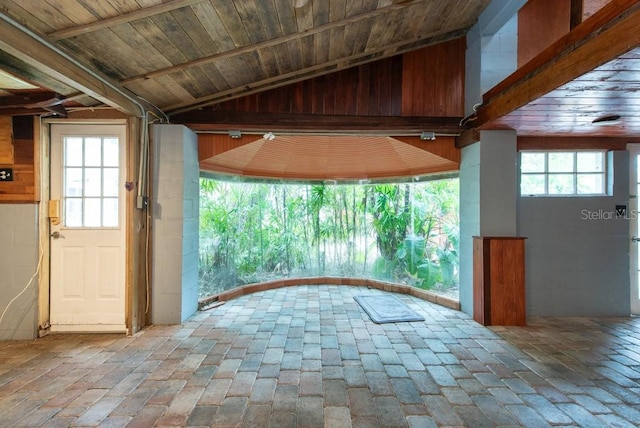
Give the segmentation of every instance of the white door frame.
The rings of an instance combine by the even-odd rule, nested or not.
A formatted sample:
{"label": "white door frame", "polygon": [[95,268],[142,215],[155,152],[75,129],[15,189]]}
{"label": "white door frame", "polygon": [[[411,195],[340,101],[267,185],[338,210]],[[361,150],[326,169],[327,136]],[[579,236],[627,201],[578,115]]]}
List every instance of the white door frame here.
{"label": "white door frame", "polygon": [[[39,194],[40,198],[38,219],[39,223],[39,238],[42,251],[42,264],[38,280],[38,336],[42,337],[48,335],[51,329],[50,318],[50,260],[51,256],[50,249],[50,220],[48,216],[48,202],[50,197],[51,125],[57,124],[68,125],[84,125],[88,126],[101,125],[121,125],[125,127],[127,136],[124,143],[125,161],[123,168],[128,168],[129,162],[129,145],[128,138],[129,127],[127,119],[41,119],[35,126],[36,145],[38,146],[36,165],[40,175],[39,180]],[[130,307],[125,307],[125,320],[129,317]],[[129,237],[125,236],[123,245],[127,246]],[[125,261],[125,269],[128,269],[128,261]],[[130,299],[126,298],[127,305],[130,305]],[[124,232],[128,236],[128,228]]]}

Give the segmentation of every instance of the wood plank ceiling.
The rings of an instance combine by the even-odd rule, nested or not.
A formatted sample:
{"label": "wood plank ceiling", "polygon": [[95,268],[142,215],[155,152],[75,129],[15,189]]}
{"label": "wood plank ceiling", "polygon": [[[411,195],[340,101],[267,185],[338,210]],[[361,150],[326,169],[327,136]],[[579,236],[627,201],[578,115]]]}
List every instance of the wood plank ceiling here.
{"label": "wood plank ceiling", "polygon": [[[170,115],[213,104],[377,60],[464,35],[490,0],[449,0],[445,2],[429,0],[311,0],[303,1],[281,0],[177,0],[162,2],[158,0],[131,1],[105,0],[90,2],[78,0],[4,0],[1,11],[9,18],[24,25],[85,66],[102,74]],[[5,55],[1,60],[6,67],[38,79],[39,71]],[[50,80],[45,82],[53,91],[73,97],[75,89]]]}

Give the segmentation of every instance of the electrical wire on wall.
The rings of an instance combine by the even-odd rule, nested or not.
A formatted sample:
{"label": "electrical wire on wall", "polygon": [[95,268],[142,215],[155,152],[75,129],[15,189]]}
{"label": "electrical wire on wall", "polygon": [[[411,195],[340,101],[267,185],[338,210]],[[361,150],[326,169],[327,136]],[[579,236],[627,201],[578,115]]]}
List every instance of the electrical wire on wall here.
{"label": "electrical wire on wall", "polygon": [[[152,106],[164,116],[161,117],[151,110],[145,112],[141,119],[140,151],[139,158],[138,183],[136,206],[137,208],[142,210],[146,209],[145,220],[145,287],[146,291],[145,314],[148,314],[150,309],[150,299],[151,293],[149,272],[150,274],[150,235],[151,213],[148,206],[150,202],[151,184],[149,179],[150,171],[149,126],[157,121],[161,123],[170,123],[169,117],[159,108],[141,96],[137,96],[139,99]],[[150,121],[149,119],[149,114],[153,114],[157,119]]]}
{"label": "electrical wire on wall", "polygon": [[[0,327],[4,318],[9,309],[29,288],[39,274],[41,269],[44,253],[42,245],[42,240],[38,238],[39,244],[39,251],[38,262],[36,268],[36,270],[22,290],[9,302],[5,308],[0,316]],[[8,339],[13,339],[13,336],[10,338]]]}

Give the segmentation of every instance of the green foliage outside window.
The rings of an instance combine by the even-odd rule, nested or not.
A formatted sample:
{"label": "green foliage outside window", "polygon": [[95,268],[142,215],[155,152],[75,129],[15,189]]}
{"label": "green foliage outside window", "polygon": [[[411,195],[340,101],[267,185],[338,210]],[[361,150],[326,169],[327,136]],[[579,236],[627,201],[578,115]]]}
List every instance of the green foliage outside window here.
{"label": "green foliage outside window", "polygon": [[240,183],[201,178],[200,203],[200,296],[205,297],[240,285],[287,277],[326,276],[365,277],[402,283],[449,294],[457,292],[458,255],[458,178],[423,182],[352,185]]}

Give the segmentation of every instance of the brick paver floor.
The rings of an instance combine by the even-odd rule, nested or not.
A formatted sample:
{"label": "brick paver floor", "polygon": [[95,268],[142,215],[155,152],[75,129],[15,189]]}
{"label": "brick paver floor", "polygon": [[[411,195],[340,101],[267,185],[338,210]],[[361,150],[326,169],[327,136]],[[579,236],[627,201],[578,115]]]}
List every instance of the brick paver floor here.
{"label": "brick paver floor", "polygon": [[78,426],[127,427],[179,426],[202,427],[457,427],[636,426],[640,421],[640,320],[635,318],[557,318],[531,319],[527,327],[481,327],[467,315],[406,295],[397,295],[427,321],[375,325],[352,298],[357,295],[385,293],[377,289],[343,286],[301,286],[275,289],[244,296],[209,311],[198,313],[182,326],[153,326],[131,337],[112,335],[52,335],[31,342],[0,342],[0,427],[57,427]]}

